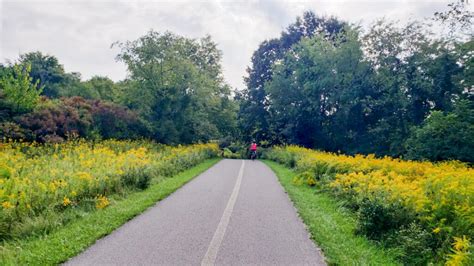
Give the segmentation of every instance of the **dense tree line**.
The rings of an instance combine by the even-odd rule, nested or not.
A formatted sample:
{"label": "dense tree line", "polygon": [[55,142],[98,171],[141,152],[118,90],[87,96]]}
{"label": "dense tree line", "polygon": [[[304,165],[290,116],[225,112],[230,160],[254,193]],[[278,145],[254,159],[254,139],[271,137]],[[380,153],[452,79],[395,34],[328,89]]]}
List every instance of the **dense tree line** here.
{"label": "dense tree line", "polygon": [[[473,46],[472,33],[462,38],[450,38],[432,34],[422,22],[411,22],[403,27],[389,21],[379,20],[366,32],[356,26],[331,18],[319,17],[311,12],[307,12],[284,31],[279,38],[263,42],[252,56],[252,65],[248,70],[247,86],[238,97],[240,102],[239,123],[245,140],[255,139],[273,144],[294,144],[336,152],[402,156],[414,159],[426,159],[435,160],[456,159],[474,162],[474,116],[472,71],[473,65]],[[447,19],[459,12],[436,14]],[[461,12],[464,24],[467,14]]]}
{"label": "dense tree line", "polygon": [[120,82],[115,82],[106,77],[95,76],[83,82],[79,73],[67,73],[56,57],[35,52],[20,55],[18,61],[0,66],[0,137],[7,138],[33,140],[41,142],[57,142],[71,137],[100,138],[150,138],[160,142],[170,144],[203,142],[234,134],[236,127],[236,103],[232,100],[230,87],[224,82],[221,64],[221,53],[209,36],[198,40],[185,38],[168,32],[162,33],[152,31],[134,41],[116,44],[122,50],[116,58],[127,65],[129,72],[128,78]]}
{"label": "dense tree line", "polygon": [[112,45],[121,49],[116,59],[127,65],[128,77],[118,83],[99,75],[83,82],[79,73],[68,73],[54,56],[36,52],[22,54],[16,62],[0,65],[0,138],[22,139],[39,141],[61,141],[74,136],[89,138],[149,138],[168,144],[203,142],[226,137],[223,143],[256,141],[268,145],[291,144],[337,152],[399,156],[414,159],[474,161],[474,107],[472,13],[466,10],[462,1],[451,5],[449,11],[435,13],[435,21],[447,25],[447,33],[434,35],[424,23],[413,21],[402,27],[397,23],[381,20],[374,23],[366,30],[334,17],[321,17],[312,12],[306,12],[283,31],[279,38],[263,41],[254,53],[245,79],[246,89],[233,91],[224,81],[221,64],[222,54],[209,36],[199,39],[190,39],[167,32],[162,33],[151,31],[136,40]]}

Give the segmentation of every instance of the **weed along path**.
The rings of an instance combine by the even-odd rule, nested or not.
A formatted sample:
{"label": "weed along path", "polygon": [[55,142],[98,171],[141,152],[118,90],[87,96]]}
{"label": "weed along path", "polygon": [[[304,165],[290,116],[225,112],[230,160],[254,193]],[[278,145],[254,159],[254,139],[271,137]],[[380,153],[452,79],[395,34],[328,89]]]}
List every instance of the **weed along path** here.
{"label": "weed along path", "polygon": [[263,163],[256,161],[232,160],[223,160],[150,209],[130,221],[109,235],[101,239],[81,254],[66,263],[68,265],[98,265],[109,264],[122,265],[126,264],[135,265],[163,264],[170,265],[230,265],[251,264],[286,265],[292,264],[325,265],[321,252],[310,239],[307,231],[273,172]]}

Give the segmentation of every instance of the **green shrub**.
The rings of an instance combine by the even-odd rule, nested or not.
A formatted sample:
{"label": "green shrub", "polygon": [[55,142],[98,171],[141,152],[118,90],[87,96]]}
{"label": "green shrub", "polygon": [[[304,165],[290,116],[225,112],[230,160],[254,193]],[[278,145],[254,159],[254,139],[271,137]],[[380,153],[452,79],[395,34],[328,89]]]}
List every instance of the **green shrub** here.
{"label": "green shrub", "polygon": [[7,139],[18,140],[25,139],[29,132],[29,130],[26,130],[22,128],[17,124],[13,122],[3,122],[5,123],[0,123],[0,139]]}
{"label": "green shrub", "polygon": [[230,150],[231,149],[225,148],[224,149],[222,155],[224,158],[233,159],[241,159],[245,157],[243,156],[239,153],[235,153]]}
{"label": "green shrub", "polygon": [[305,171],[305,172],[298,174],[294,179],[295,182],[293,183],[304,183],[310,186],[315,186],[317,183],[314,173],[313,173],[309,171]]}
{"label": "green shrub", "polygon": [[272,148],[265,150],[264,155],[265,158],[271,160],[275,161],[286,166],[291,168],[295,168],[297,164],[297,159],[293,153],[287,152],[286,152],[282,149],[270,149]]}
{"label": "green shrub", "polygon": [[445,160],[459,160],[474,163],[474,138],[472,137],[474,134],[474,103],[464,100],[456,102],[456,109],[452,112],[444,113],[440,111],[434,111],[424,120],[423,124],[413,129],[411,135],[406,141],[405,145],[407,150],[407,158],[411,159],[436,161]]}
{"label": "green shrub", "polygon": [[35,141],[45,143],[56,143],[76,137],[82,137],[90,139],[112,138],[117,139],[133,139],[148,136],[148,132],[137,114],[129,109],[115,104],[98,100],[89,100],[79,97],[71,97],[53,101],[51,100],[43,99],[35,109],[30,112],[13,117],[14,122],[6,122],[0,123],[0,138],[23,139],[29,141]]}
{"label": "green shrub", "polygon": [[218,144],[219,149],[223,150],[225,148],[229,147],[232,143],[232,139],[229,137],[226,137],[219,139]]}
{"label": "green shrub", "polygon": [[403,226],[400,230],[394,231],[391,235],[387,237],[385,244],[387,247],[396,249],[400,251],[399,260],[401,261],[406,265],[426,265],[432,257],[433,255],[432,249],[430,248],[432,241],[432,235],[424,229],[418,224],[413,222],[407,226]]}
{"label": "green shrub", "polygon": [[360,202],[358,215],[359,221],[357,232],[362,234],[373,240],[381,240],[404,226],[407,226],[413,222],[414,218],[406,208],[398,204],[385,203],[382,199],[373,200],[369,199],[364,199]]}
{"label": "green shrub", "polygon": [[127,172],[121,176],[121,178],[122,182],[125,187],[134,187],[143,190],[149,187],[152,177],[146,170],[147,169],[134,169],[132,170]]}

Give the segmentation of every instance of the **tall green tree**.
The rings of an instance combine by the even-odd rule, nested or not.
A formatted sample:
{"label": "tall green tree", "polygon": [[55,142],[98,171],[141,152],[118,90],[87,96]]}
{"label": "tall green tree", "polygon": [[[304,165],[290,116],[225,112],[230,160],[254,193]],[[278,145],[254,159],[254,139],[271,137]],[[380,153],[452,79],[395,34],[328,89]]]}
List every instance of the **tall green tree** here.
{"label": "tall green tree", "polygon": [[42,94],[48,97],[53,98],[59,97],[61,93],[61,84],[67,83],[66,80],[66,73],[63,66],[61,65],[56,57],[50,55],[46,55],[38,51],[20,55],[19,62],[22,64],[27,64],[31,65],[31,70],[30,74],[33,80],[33,82],[37,82],[38,87],[44,87]]}
{"label": "tall green tree", "polygon": [[[169,32],[162,33],[152,31],[136,40],[118,44],[121,49],[118,59],[126,63],[130,76],[130,81],[125,96],[128,107],[138,110],[147,123],[153,138],[165,143],[186,143],[211,140],[232,131],[233,119],[231,110],[233,103],[229,100],[230,94],[230,88],[223,82],[221,66],[221,53],[209,37],[198,40],[190,39],[175,35]],[[221,123],[227,119],[228,123]]]}
{"label": "tall green tree", "polygon": [[78,95],[87,98],[104,100],[112,102],[119,102],[120,95],[120,90],[118,86],[112,80],[107,77],[98,76],[94,76],[86,81],[82,83],[82,89],[86,95]]}
{"label": "tall green tree", "polygon": [[284,58],[287,52],[304,37],[310,37],[318,34],[322,35],[326,39],[331,39],[344,28],[345,23],[333,17],[320,17],[311,11],[307,11],[285,30],[278,39],[274,39],[262,42],[259,47],[254,53],[252,57],[252,64],[247,70],[248,75],[245,79],[246,87],[237,97],[240,103],[239,118],[239,123],[244,140],[249,141],[252,139],[266,140],[276,144],[279,140],[274,136],[271,123],[269,123],[270,115],[268,111],[269,106],[268,99],[268,94],[265,90],[265,83],[271,81],[273,74],[273,67]]}
{"label": "tall green tree", "polygon": [[244,140],[249,141],[252,139],[267,140],[271,140],[272,136],[269,121],[270,117],[268,111],[267,93],[264,88],[265,82],[271,80],[272,76],[272,66],[281,55],[280,48],[280,40],[273,39],[268,41],[264,41],[254,53],[252,57],[252,67],[247,69],[248,77],[245,78],[246,88],[240,93],[236,97],[240,104],[239,117],[239,126],[242,132]]}
{"label": "tall green tree", "polygon": [[305,38],[288,53],[284,60],[275,67],[272,81],[268,82],[266,86],[271,104],[269,109],[279,138],[290,143],[336,151],[341,150],[349,151],[363,139],[372,115],[371,97],[373,97],[373,88],[369,82],[372,72],[368,63],[363,61],[363,54],[357,30],[346,27],[344,31],[329,40],[322,34],[309,38]]}
{"label": "tall green tree", "polygon": [[12,72],[5,75],[0,78],[0,105],[2,109],[9,109],[14,114],[23,113],[31,111],[36,105],[38,103],[42,88],[38,86],[38,82],[33,82],[33,80],[30,76],[31,67],[29,64],[25,65],[16,64],[12,66]]}
{"label": "tall green tree", "polygon": [[377,113],[381,115],[377,123],[369,129],[375,154],[399,156],[405,152],[403,143],[410,133],[410,128],[414,125],[418,125],[434,110],[448,111],[452,109],[453,104],[463,91],[456,82],[456,76],[462,72],[462,67],[458,63],[458,57],[450,47],[449,43],[441,39],[434,39],[424,24],[413,22],[404,27],[397,26],[393,21],[378,20],[364,37],[364,49],[368,59],[376,73],[375,78],[375,84],[380,96],[377,102]]}
{"label": "tall green tree", "polygon": [[30,74],[34,82],[38,82],[38,87],[43,87],[42,95],[53,98],[79,96],[91,99],[98,98],[97,92],[93,90],[81,83],[81,74],[76,72],[67,73],[56,57],[51,55],[46,55],[38,51],[20,55],[19,62],[21,64],[27,64],[31,65],[31,70]]}

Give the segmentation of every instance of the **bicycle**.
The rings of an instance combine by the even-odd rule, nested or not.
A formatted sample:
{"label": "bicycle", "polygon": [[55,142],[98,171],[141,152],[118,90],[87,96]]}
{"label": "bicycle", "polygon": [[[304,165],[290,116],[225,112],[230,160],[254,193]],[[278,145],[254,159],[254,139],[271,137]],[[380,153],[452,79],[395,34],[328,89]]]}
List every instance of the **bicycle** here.
{"label": "bicycle", "polygon": [[252,161],[256,159],[257,157],[257,152],[255,151],[251,151],[250,158]]}

